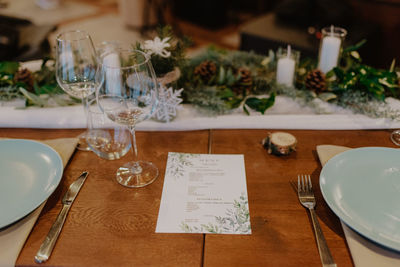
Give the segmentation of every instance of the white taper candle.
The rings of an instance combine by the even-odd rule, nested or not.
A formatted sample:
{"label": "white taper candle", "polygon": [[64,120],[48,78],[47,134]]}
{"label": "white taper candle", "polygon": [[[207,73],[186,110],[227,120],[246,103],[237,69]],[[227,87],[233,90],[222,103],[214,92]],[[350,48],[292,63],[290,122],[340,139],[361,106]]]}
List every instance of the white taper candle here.
{"label": "white taper candle", "polygon": [[279,59],[277,63],[277,69],[276,80],[278,84],[284,84],[289,86],[293,85],[294,76],[295,70],[295,60],[291,58],[291,49],[290,45],[288,45],[287,54],[287,56]]}
{"label": "white taper candle", "polygon": [[335,67],[336,67],[338,62],[341,44],[341,39],[338,37],[334,36],[333,30],[333,26],[331,26],[331,30],[330,35],[324,37],[322,40],[321,50],[320,55],[318,67],[323,73],[327,73]]}

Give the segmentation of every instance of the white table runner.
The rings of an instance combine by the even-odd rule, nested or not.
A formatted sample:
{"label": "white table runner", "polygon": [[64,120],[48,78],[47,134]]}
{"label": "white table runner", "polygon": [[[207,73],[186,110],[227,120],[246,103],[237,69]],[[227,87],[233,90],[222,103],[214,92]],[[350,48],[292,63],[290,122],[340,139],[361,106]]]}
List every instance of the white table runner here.
{"label": "white table runner", "polygon": [[[331,112],[331,114],[314,114],[310,108],[301,106],[290,98],[278,95],[275,105],[263,115],[257,113],[253,113],[249,116],[244,113],[241,109],[236,110],[230,114],[218,116],[210,116],[206,115],[191,105],[183,105],[175,119],[169,123],[161,122],[150,120],[142,122],[137,125],[137,130],[161,131],[214,129],[306,129],[325,130],[370,129],[400,128],[400,121],[396,121],[382,118],[375,119],[362,115],[354,114],[350,111],[327,104],[327,112]],[[86,128],[86,121],[82,105],[62,107],[46,108],[31,107],[26,109],[17,109],[9,103],[0,103],[0,127],[23,128]],[[400,101],[395,100],[394,104],[398,105]]]}
{"label": "white table runner", "polygon": [[[277,96],[274,105],[263,114],[252,112],[250,116],[246,115],[240,107],[229,114],[218,116],[210,116],[190,105],[182,105],[175,119],[169,123],[150,120],[142,122],[137,125],[137,130],[158,131],[175,131],[211,129],[300,129],[323,130],[379,129],[400,128],[400,117],[398,121],[382,118],[374,119],[364,115],[355,114],[351,111],[323,101],[318,99],[313,100],[325,114],[316,114],[312,108],[302,106],[291,98],[284,96]],[[64,107],[44,108],[32,107],[25,109],[19,109],[25,105],[23,99],[9,102],[0,102],[0,127],[21,128],[86,128],[86,120],[82,105]],[[23,62],[23,66],[33,71],[39,69],[41,64],[40,60]],[[387,102],[391,108],[400,111],[400,101],[392,98],[386,98]]]}

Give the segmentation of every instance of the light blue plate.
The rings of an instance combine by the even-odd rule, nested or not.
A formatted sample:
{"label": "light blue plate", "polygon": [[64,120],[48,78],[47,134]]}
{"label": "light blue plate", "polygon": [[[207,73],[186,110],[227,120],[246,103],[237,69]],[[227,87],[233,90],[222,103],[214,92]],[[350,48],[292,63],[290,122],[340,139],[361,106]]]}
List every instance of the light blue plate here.
{"label": "light blue plate", "polygon": [[339,218],[350,227],[362,235],[375,242],[382,245],[395,250],[400,251],[400,150],[391,148],[373,147],[366,147],[346,151],[330,159],[324,166],[320,175],[320,185],[323,196],[328,205]]}
{"label": "light blue plate", "polygon": [[63,166],[62,161],[58,153],[50,147],[44,144],[35,141],[16,139],[8,140],[0,140],[0,229],[17,221],[33,211],[51,195],[58,185],[61,179],[63,172]]}

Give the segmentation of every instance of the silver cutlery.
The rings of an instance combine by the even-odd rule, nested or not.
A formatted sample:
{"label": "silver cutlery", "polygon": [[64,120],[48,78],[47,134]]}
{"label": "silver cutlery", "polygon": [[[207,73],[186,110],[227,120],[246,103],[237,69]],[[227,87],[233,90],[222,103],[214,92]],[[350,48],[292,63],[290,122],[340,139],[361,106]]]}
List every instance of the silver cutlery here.
{"label": "silver cutlery", "polygon": [[313,191],[310,175],[298,175],[298,196],[300,203],[310,211],[310,213],[316,239],[322,266],[327,267],[335,267],[337,266],[333,259],[325,239],[319,223],[316,215],[315,208],[316,204],[315,197]]}
{"label": "silver cutlery", "polygon": [[71,207],[74,200],[79,192],[89,173],[84,171],[71,185],[63,197],[62,202],[63,206],[56,220],[50,229],[45,239],[41,245],[35,257],[35,261],[38,263],[42,263],[48,260],[56,243],[58,237],[64,224],[67,215]]}

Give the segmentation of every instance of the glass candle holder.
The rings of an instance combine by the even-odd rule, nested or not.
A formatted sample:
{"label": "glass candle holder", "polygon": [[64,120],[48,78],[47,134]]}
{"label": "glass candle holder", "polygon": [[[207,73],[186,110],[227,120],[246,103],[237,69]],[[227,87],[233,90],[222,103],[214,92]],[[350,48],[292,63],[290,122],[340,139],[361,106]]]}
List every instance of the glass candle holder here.
{"label": "glass candle holder", "polygon": [[289,86],[293,86],[295,78],[295,71],[299,61],[300,57],[300,52],[296,50],[291,49],[289,45],[287,49],[285,49],[279,48],[276,54],[277,58],[277,62],[276,79],[277,84],[283,84]]}
{"label": "glass candle holder", "polygon": [[106,40],[108,41],[103,41],[97,44],[96,44],[95,48],[98,55],[102,58],[102,56],[113,51],[117,51],[119,49],[133,50],[134,49],[132,45],[121,41],[115,40]]}
{"label": "glass candle holder", "polygon": [[347,31],[344,29],[339,27],[329,26],[331,27],[326,27],[321,30],[322,34],[320,44],[319,55],[318,68],[324,73],[328,72],[337,66],[339,58],[342,45],[346,35],[347,35]]}
{"label": "glass candle holder", "polygon": [[100,157],[105,159],[112,160],[118,159],[125,155],[131,149],[130,133],[128,129],[122,125],[112,122],[98,107],[96,99],[94,99],[89,102],[89,126],[88,133],[86,140],[91,150]]}

